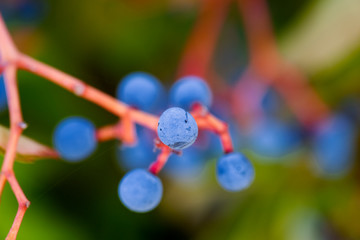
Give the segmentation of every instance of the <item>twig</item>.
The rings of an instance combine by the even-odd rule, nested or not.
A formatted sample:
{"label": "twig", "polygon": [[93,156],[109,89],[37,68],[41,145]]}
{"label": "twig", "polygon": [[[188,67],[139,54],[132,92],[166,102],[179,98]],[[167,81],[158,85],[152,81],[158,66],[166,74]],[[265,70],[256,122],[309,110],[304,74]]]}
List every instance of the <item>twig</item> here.
{"label": "twig", "polygon": [[[329,113],[329,109],[300,72],[284,61],[279,54],[268,11],[266,0],[238,0],[239,8],[244,20],[245,29],[248,40],[250,51],[250,66],[248,71],[259,75],[261,80],[266,84],[271,85],[280,93],[296,116],[304,126],[309,127],[326,117]],[[234,95],[238,94],[234,91]]]}

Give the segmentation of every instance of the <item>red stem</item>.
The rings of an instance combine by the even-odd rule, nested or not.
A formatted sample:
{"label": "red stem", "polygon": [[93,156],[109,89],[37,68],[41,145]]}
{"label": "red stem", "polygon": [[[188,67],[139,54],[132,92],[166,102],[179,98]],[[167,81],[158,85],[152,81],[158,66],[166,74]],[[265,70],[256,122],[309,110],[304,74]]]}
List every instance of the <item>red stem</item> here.
{"label": "red stem", "polygon": [[161,153],[157,156],[157,160],[150,165],[149,170],[149,171],[155,175],[156,175],[159,173],[166,163],[169,157],[172,152],[171,148],[168,147],[164,145],[161,148]]}
{"label": "red stem", "polygon": [[178,77],[190,75],[195,75],[204,79],[206,77],[215,48],[218,37],[226,16],[230,0],[203,0],[203,4],[197,21],[186,44],[184,52],[178,68]]}
{"label": "red stem", "polygon": [[[238,0],[240,12],[243,16],[246,34],[250,49],[250,64],[249,71],[256,73],[265,84],[270,84],[280,93],[299,120],[306,126],[310,126],[320,121],[329,114],[329,110],[326,105],[314,90],[308,83],[304,76],[298,71],[282,60],[278,52],[269,14],[266,2],[265,0]],[[235,95],[239,93],[234,92]]]}

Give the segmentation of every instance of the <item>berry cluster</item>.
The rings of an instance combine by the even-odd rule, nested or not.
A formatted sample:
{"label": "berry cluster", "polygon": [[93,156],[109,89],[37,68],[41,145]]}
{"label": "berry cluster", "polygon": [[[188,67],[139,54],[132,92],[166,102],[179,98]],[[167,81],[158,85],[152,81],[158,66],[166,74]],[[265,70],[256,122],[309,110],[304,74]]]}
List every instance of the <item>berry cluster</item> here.
{"label": "berry cluster", "polygon": [[[211,106],[212,94],[205,81],[198,77],[190,76],[179,79],[170,90],[169,99],[170,107],[163,112],[158,120],[157,135],[159,140],[158,149],[168,149],[173,153],[169,160],[169,166],[164,167],[167,173],[181,179],[188,179],[197,175],[205,163],[206,155],[209,149],[201,149],[201,142],[197,146],[191,147],[198,137],[199,131],[198,125],[195,119],[189,111],[195,111],[200,105],[203,110]],[[156,135],[144,127],[137,126],[136,131],[139,140],[135,143],[124,143],[119,150],[119,161],[121,165],[130,170],[124,177],[120,183],[118,192],[121,200],[126,207],[133,211],[140,212],[150,211],[160,203],[163,190],[161,180],[156,176],[165,163],[156,170],[146,168],[153,162],[151,166],[158,165],[154,151],[156,139]],[[54,144],[55,148],[62,158],[72,162],[76,162],[86,158],[94,151],[97,145],[96,130],[92,122],[80,117],[70,117],[60,122],[54,133]],[[127,103],[130,107],[144,111],[161,111],[166,104],[165,91],[160,82],[153,76],[146,73],[138,72],[127,75],[120,83],[117,89],[117,98],[121,101]],[[242,153],[228,152],[218,160],[216,175],[219,183],[223,188],[229,191],[237,191],[247,188],[252,182],[254,178],[254,170],[252,164]],[[210,142],[214,137],[206,136]]]}

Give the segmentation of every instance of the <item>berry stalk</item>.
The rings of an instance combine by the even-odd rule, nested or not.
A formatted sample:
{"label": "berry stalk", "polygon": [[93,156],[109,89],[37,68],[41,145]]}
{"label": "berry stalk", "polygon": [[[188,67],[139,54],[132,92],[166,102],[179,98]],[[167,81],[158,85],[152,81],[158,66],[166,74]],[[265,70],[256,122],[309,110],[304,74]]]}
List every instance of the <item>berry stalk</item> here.
{"label": "berry stalk", "polygon": [[187,42],[178,68],[178,72],[177,76],[180,77],[191,75],[195,75],[204,79],[208,71],[212,56],[213,56],[217,40],[219,36],[221,28],[225,20],[230,0],[203,0],[203,4],[198,18]]}
{"label": "berry stalk", "polygon": [[[263,79],[265,84],[272,85],[284,98],[296,116],[304,125],[309,127],[317,123],[328,116],[330,110],[314,90],[308,83],[306,78],[297,70],[283,60],[280,55],[277,48],[275,39],[267,6],[265,0],[238,0],[239,8],[244,20],[245,29],[250,51],[250,63],[249,72],[253,71]],[[234,95],[238,94],[235,91]]]}

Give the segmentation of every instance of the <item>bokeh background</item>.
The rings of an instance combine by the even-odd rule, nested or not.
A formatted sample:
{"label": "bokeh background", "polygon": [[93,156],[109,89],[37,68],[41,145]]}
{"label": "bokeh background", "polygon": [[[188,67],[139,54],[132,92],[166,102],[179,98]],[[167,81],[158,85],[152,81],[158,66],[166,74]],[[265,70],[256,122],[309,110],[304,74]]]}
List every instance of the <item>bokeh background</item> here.
{"label": "bokeh background", "polygon": [[[256,177],[254,184],[248,189],[239,193],[227,193],[219,187],[215,178],[215,159],[209,159],[199,179],[191,184],[173,180],[164,174],[160,174],[164,185],[164,197],[159,207],[150,213],[138,214],[128,211],[120,202],[117,193],[118,182],[126,171],[118,165],[116,152],[120,143],[115,140],[100,144],[95,154],[80,164],[70,164],[60,160],[42,160],[27,164],[15,163],[15,173],[31,204],[20,229],[18,239],[24,240],[41,239],[216,239],[288,239],[292,240],[331,239],[360,239],[360,167],[358,149],[356,160],[350,171],[341,177],[327,178],[316,173],[306,143],[280,163],[272,164],[266,163],[257,155],[247,149],[242,149],[255,165]],[[200,1],[182,0],[50,0],[1,0],[0,9],[19,49],[25,53],[77,77],[113,96],[119,80],[129,72],[141,70],[155,74],[168,88],[174,81],[178,63],[187,38],[196,19]],[[294,1],[268,0],[269,8],[279,47],[285,58],[292,62],[308,76],[309,82],[331,108],[338,109],[350,101],[352,108],[359,107],[360,85],[360,4],[358,0],[298,0]],[[80,98],[41,78],[20,70],[18,77],[24,118],[29,125],[24,134],[46,145],[52,146],[52,132],[59,121],[65,117],[73,115],[88,117],[98,126],[113,123],[118,119],[106,111]],[[241,16],[234,3],[230,10],[217,47],[214,61],[218,72],[228,84],[237,79],[247,66],[248,56]],[[11,225],[17,209],[16,200],[7,184],[0,204],[0,238],[4,239]],[[0,116],[1,124],[8,126],[8,114],[5,110]],[[229,60],[224,62],[215,60],[224,58]]]}

